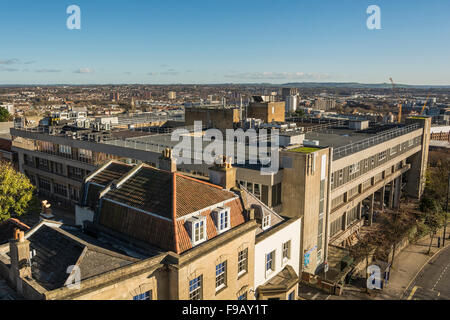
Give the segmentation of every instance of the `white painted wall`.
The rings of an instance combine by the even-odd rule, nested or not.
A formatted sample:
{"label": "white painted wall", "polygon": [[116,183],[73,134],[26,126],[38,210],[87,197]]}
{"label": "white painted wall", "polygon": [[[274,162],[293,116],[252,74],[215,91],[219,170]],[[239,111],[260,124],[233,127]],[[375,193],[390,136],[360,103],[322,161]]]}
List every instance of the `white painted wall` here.
{"label": "white painted wall", "polygon": [[[300,234],[301,228],[301,219],[300,219],[288,225],[255,245],[255,260],[254,264],[255,268],[255,290],[261,285],[265,283],[279,272],[287,265],[291,265],[297,274],[299,275]],[[265,267],[266,254],[276,250],[275,257],[275,269],[271,274],[266,274]],[[282,244],[290,240],[291,242],[291,258],[285,263],[282,262]]]}

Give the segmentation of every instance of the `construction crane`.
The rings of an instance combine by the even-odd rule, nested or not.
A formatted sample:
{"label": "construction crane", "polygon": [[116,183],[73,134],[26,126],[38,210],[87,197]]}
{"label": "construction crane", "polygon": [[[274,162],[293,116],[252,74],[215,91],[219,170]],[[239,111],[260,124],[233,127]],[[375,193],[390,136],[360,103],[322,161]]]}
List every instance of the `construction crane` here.
{"label": "construction crane", "polygon": [[428,100],[430,96],[430,94],[428,94],[424,105],[420,113],[420,115],[424,115],[423,114],[428,103]]}
{"label": "construction crane", "polygon": [[392,84],[392,88],[394,96],[398,99],[399,103],[398,104],[398,123],[401,123],[402,119],[402,104],[400,100],[400,99],[396,93],[396,89],[395,84],[391,76],[390,79],[390,80]]}

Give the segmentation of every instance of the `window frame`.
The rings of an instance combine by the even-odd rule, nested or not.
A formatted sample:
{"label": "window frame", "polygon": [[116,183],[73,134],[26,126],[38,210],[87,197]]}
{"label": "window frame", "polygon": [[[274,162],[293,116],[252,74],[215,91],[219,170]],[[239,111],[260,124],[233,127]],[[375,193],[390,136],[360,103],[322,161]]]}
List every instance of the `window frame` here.
{"label": "window frame", "polygon": [[215,269],[216,274],[215,279],[215,284],[216,292],[217,292],[227,287],[227,262],[226,260],[216,265],[216,271]]}
{"label": "window frame", "polygon": [[238,252],[238,277],[239,277],[247,273],[248,271],[248,248],[246,248]]}
{"label": "window frame", "polygon": [[202,300],[203,296],[203,276],[201,275],[189,281],[189,300]]}
{"label": "window frame", "polygon": [[[283,264],[287,263],[291,258],[291,240],[285,241],[287,242],[282,243],[282,260]],[[287,244],[287,248],[286,246]]]}

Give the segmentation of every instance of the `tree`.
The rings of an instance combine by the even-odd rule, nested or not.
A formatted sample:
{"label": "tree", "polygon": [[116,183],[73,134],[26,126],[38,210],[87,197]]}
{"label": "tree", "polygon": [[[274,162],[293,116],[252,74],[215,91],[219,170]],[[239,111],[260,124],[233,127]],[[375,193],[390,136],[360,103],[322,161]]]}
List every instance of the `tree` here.
{"label": "tree", "polygon": [[6,108],[4,108],[0,106],[0,122],[5,122],[10,121],[11,117],[11,116]]}
{"label": "tree", "polygon": [[[366,279],[370,278],[369,277],[368,268],[369,270],[369,259],[375,251],[379,242],[378,235],[376,232],[372,231],[363,237],[359,239],[358,243],[350,248],[350,253],[356,262],[361,259],[365,259],[366,263],[365,273],[366,275]],[[366,287],[366,293],[368,290],[367,285]]]}
{"label": "tree", "polygon": [[2,161],[0,163],[0,222],[4,221],[12,217],[17,217],[33,211],[38,208],[38,202],[33,193],[35,189],[27,177],[21,173],[16,171],[9,163]]}
{"label": "tree", "polygon": [[391,266],[394,267],[395,258],[395,254],[397,247],[401,240],[403,240],[415,223],[415,219],[414,219],[403,209],[399,208],[394,214],[385,213],[383,217],[384,217],[384,230],[386,237],[386,239],[392,248],[393,249],[391,261]]}
{"label": "tree", "polygon": [[422,197],[419,208],[423,213],[422,217],[423,223],[428,231],[430,236],[430,243],[428,251],[428,254],[430,254],[433,241],[435,235],[439,229],[443,224],[444,216],[441,209],[439,202],[435,199],[427,197]]}
{"label": "tree", "polygon": [[304,118],[306,115],[304,110],[302,109],[298,109],[296,110],[294,115],[300,118]]}
{"label": "tree", "polygon": [[450,175],[450,159],[446,158],[441,158],[437,159],[435,167],[431,168],[427,171],[426,190],[426,196],[437,200],[441,207],[445,208],[447,198],[448,178]]}

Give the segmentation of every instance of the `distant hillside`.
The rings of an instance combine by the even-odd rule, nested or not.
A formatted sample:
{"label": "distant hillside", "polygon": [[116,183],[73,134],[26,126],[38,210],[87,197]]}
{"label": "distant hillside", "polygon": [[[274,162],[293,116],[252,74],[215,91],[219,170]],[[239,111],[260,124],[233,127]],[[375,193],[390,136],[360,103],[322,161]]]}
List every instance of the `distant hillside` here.
{"label": "distant hillside", "polygon": [[[393,86],[389,83],[371,84],[366,84],[354,82],[343,83],[337,82],[325,82],[321,83],[315,82],[297,82],[293,83],[288,83],[280,85],[286,87],[311,88],[318,88],[316,87],[325,88],[344,88],[367,89],[389,89]],[[450,85],[414,85],[396,84],[396,87],[407,88],[450,88]]]}

